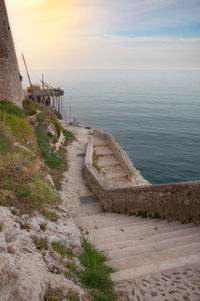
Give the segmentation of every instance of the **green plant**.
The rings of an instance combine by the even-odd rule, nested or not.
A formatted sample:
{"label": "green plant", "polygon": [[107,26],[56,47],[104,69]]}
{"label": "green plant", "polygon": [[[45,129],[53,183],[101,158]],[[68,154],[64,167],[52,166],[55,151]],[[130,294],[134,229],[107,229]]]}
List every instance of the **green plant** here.
{"label": "green plant", "polygon": [[43,216],[44,216],[48,219],[53,222],[56,222],[58,220],[58,216],[56,212],[54,211],[50,211],[46,209],[43,209],[42,212]]}
{"label": "green plant", "polygon": [[[92,245],[84,238],[82,242],[83,253],[78,256],[78,257],[84,268],[85,269],[78,271],[78,275],[82,284],[87,288],[92,290],[92,296],[93,300],[114,300],[114,297],[112,293],[112,282],[109,275],[113,272],[113,269],[105,265],[107,258],[102,252],[98,252],[93,245]],[[98,299],[100,295],[102,299]]]}
{"label": "green plant", "polygon": [[79,301],[80,299],[77,293],[71,290],[69,290],[66,295],[67,299],[70,301]]}
{"label": "green plant", "polygon": [[58,242],[52,242],[52,244],[51,245],[54,250],[55,251],[62,255],[64,257],[66,257],[67,256],[72,258],[74,256],[73,251],[71,248],[66,248],[62,243]]}
{"label": "green plant", "polygon": [[70,290],[66,292],[60,289],[49,289],[46,294],[45,299],[45,301],[61,301],[67,299],[65,300],[72,301],[78,301],[80,300],[78,294],[72,290]]}
{"label": "green plant", "polygon": [[97,154],[94,150],[93,155],[93,161],[92,166],[99,172],[100,172],[100,168],[98,166],[98,160],[100,156],[98,155]]}
{"label": "green plant", "polygon": [[1,100],[0,103],[0,110],[7,113],[11,115],[14,115],[20,118],[24,118],[24,114],[22,109],[21,109],[13,103],[9,101],[5,100]]}
{"label": "green plant", "polygon": [[50,137],[45,132],[42,126],[42,125],[41,121],[36,129],[36,133],[38,145],[41,151],[41,153],[45,161],[45,162],[50,168],[55,169],[60,167],[62,163],[62,159],[57,156],[56,153],[53,152],[50,147],[49,142]]}
{"label": "green plant", "polygon": [[3,223],[1,221],[0,226],[0,232],[2,232],[3,228]]}
{"label": "green plant", "polygon": [[26,197],[30,196],[31,192],[30,188],[26,185],[23,185],[17,188],[17,196],[22,197]]}
{"label": "green plant", "polygon": [[62,130],[64,137],[65,135],[65,143],[66,145],[69,141],[74,139],[75,138],[73,134],[71,132],[64,129]]}
{"label": "green plant", "polygon": [[68,261],[67,261],[65,265],[65,267],[71,271],[73,273],[77,273],[77,270],[75,262],[71,261],[72,262]]}
{"label": "green plant", "polygon": [[40,228],[42,231],[46,231],[47,227],[47,223],[40,223],[39,226],[40,224]]}
{"label": "green plant", "polygon": [[33,241],[35,245],[37,250],[41,251],[42,250],[48,250],[49,245],[48,244],[48,240],[45,236],[45,238],[39,238],[35,236],[35,237],[32,238]]}

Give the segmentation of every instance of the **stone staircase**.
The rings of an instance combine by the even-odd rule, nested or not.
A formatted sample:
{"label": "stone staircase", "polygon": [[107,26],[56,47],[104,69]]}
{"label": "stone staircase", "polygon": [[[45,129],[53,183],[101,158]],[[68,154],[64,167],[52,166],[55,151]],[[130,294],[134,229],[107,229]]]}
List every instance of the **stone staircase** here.
{"label": "stone staircase", "polygon": [[115,156],[112,150],[105,140],[102,138],[98,136],[94,135],[93,138],[94,151],[96,154],[97,160],[96,158],[96,163],[98,170],[100,173],[104,178],[104,179],[110,183],[116,184],[116,182],[118,186],[124,185],[129,186],[135,186],[143,184],[146,184],[146,181],[139,175],[135,176],[134,181],[131,181],[128,177],[126,173],[122,168],[119,162]]}
{"label": "stone staircase", "polygon": [[[111,276],[114,283],[114,289],[117,296],[117,300],[122,301],[200,301],[200,227],[191,223],[182,225],[179,221],[170,223],[164,220],[139,217],[113,213],[104,213],[98,201],[94,202],[95,197],[91,194],[82,177],[83,157],[77,157],[77,153],[81,151],[78,144],[77,149],[73,150],[71,160],[75,165],[71,170],[71,179],[77,183],[81,183],[77,190],[79,197],[74,196],[71,206],[77,203],[78,207],[73,212],[73,216],[77,225],[83,229],[83,232],[90,242],[94,243],[97,249],[105,252],[108,258],[108,265],[113,267],[114,271]],[[108,182],[115,182],[116,185],[130,184],[131,185],[140,185],[141,182],[136,178],[132,183],[125,174],[111,149],[103,139],[94,136],[93,141],[97,159],[98,170]],[[79,165],[75,164],[79,160]]]}
{"label": "stone staircase", "polygon": [[[200,227],[190,224],[182,224],[178,222],[174,222],[170,223],[166,221],[132,216],[120,215],[113,213],[100,213],[92,215],[77,218],[76,223],[85,231],[90,242],[94,243],[99,250],[105,251],[109,259],[107,264],[113,268],[114,272],[111,277],[117,287],[123,283],[127,283],[123,286],[127,289],[134,280],[140,278],[145,279],[146,276],[172,270],[171,274],[182,268],[187,268],[187,266],[200,265]],[[171,300],[200,300],[200,271],[199,269],[198,280],[198,290],[199,294],[196,299],[168,299]],[[139,292],[140,299],[132,299],[135,300],[144,300]],[[133,300],[131,299],[119,299],[122,300]],[[157,299],[161,301],[166,299]]]}

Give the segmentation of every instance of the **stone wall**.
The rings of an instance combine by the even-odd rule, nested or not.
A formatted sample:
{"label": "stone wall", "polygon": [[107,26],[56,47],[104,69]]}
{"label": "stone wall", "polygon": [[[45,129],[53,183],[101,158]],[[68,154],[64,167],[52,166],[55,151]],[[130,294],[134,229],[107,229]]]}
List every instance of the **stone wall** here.
{"label": "stone wall", "polygon": [[105,211],[129,214],[130,215],[136,214],[137,215],[157,217],[171,221],[179,220],[182,222],[193,222],[200,225],[200,181],[194,182],[181,183],[158,185],[154,185],[134,187],[128,187],[118,188],[113,186],[104,179],[92,165],[93,142],[91,138],[87,147],[84,168],[84,176],[87,183],[90,188],[97,197]]}
{"label": "stone wall", "polygon": [[22,101],[24,97],[22,86],[20,81],[18,65],[15,50],[13,41],[10,27],[8,17],[4,0],[0,0],[0,100],[6,99],[11,101],[18,105],[18,106],[22,106]]}
{"label": "stone wall", "polygon": [[121,167],[125,172],[127,174],[127,178],[134,184],[135,179],[137,178],[137,182],[138,180],[141,185],[151,185],[147,180],[143,178],[143,177],[140,173],[133,165],[130,159],[127,154],[115,140],[111,134],[97,130],[95,132],[94,130],[94,135],[104,139],[107,143],[111,149],[114,155],[119,162]]}

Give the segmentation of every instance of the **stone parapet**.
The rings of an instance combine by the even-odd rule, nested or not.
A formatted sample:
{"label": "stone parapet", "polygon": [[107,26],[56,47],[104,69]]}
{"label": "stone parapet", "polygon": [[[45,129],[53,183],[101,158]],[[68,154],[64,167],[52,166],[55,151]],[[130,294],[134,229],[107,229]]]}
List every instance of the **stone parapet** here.
{"label": "stone parapet", "polygon": [[192,182],[155,185],[149,185],[128,187],[124,186],[119,188],[111,184],[103,178],[101,174],[92,166],[93,143],[92,136],[87,146],[87,150],[85,158],[84,171],[84,176],[87,183],[90,188],[97,197],[105,211],[114,212],[132,215],[136,214],[137,215],[156,217],[173,221],[178,220],[183,223],[188,222],[193,222],[200,225],[200,181]]}

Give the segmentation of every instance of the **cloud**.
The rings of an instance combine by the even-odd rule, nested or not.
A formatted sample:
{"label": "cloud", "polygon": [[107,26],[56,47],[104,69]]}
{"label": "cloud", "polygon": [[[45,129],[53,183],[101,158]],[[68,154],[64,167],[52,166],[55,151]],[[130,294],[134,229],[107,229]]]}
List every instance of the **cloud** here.
{"label": "cloud", "polygon": [[200,42],[200,38],[180,38],[179,40],[182,42],[191,43]]}

